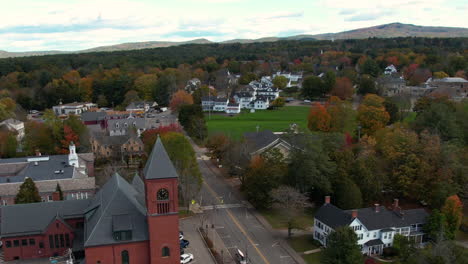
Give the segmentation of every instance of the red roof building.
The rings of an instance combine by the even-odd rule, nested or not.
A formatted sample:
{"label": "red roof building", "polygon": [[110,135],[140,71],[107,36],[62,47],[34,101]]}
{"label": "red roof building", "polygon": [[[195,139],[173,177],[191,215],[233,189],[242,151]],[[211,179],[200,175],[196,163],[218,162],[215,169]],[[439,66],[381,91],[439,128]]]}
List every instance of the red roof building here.
{"label": "red roof building", "polygon": [[4,246],[4,260],[8,261],[15,260],[50,257],[63,255],[71,250],[76,257],[82,256],[87,263],[113,264],[111,263],[168,264],[179,263],[180,254],[178,212],[178,175],[161,142],[158,138],[141,177],[136,174],[131,184],[116,173],[90,200],[70,200],[45,203],[21,204],[1,207],[1,240]]}

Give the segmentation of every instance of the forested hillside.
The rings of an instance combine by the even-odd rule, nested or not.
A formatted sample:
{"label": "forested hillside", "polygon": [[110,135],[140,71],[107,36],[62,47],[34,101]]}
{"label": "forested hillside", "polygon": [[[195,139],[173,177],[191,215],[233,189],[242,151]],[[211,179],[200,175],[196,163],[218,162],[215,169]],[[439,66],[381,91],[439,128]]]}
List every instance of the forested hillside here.
{"label": "forested hillside", "polygon": [[116,106],[123,103],[126,93],[132,90],[137,91],[140,98],[154,98],[163,105],[168,103],[170,94],[183,87],[190,78],[197,77],[204,83],[216,84],[223,76],[221,69],[228,69],[234,73],[242,73],[241,83],[247,81],[254,73],[254,78],[271,73],[278,70],[303,71],[307,74],[317,74],[331,70],[337,71],[339,75],[348,76],[353,82],[357,83],[357,74],[368,73],[375,76],[389,64],[395,64],[399,70],[409,72],[408,78],[424,70],[432,72],[444,71],[451,76],[459,75],[465,76],[468,60],[468,38],[451,38],[447,39],[427,38],[397,38],[393,39],[377,39],[330,41],[287,41],[241,44],[193,44],[174,47],[112,52],[55,55],[0,59],[0,89],[5,90],[22,106],[27,109],[42,109],[58,103],[61,98],[64,103],[75,101],[96,101],[102,106]]}

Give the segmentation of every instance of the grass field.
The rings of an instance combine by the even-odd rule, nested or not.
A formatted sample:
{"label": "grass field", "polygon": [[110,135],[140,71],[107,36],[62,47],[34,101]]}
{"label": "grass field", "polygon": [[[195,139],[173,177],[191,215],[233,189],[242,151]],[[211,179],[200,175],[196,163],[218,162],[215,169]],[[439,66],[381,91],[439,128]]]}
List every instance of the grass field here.
{"label": "grass field", "polygon": [[311,254],[307,255],[304,255],[302,256],[306,263],[311,264],[318,264],[322,263],[320,261],[322,253],[323,252],[320,252]]}
{"label": "grass field", "polygon": [[270,130],[274,132],[280,132],[286,130],[290,124],[295,123],[299,125],[299,127],[304,128],[307,126],[307,118],[310,108],[307,106],[287,106],[274,110],[257,110],[255,113],[245,112],[235,116],[217,115],[212,114],[210,119],[206,113],[205,116],[209,134],[212,134],[220,132],[224,133],[231,138],[238,139],[242,137],[243,133],[256,131],[257,124],[259,126],[259,130]]}

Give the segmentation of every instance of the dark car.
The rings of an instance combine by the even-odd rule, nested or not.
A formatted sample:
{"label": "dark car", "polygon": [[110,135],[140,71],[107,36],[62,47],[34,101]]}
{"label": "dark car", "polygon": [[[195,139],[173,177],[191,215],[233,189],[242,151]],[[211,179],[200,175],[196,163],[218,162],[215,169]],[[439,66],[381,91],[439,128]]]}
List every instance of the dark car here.
{"label": "dark car", "polygon": [[180,240],[180,246],[181,248],[185,248],[189,246],[189,244],[190,244],[188,240],[184,239]]}

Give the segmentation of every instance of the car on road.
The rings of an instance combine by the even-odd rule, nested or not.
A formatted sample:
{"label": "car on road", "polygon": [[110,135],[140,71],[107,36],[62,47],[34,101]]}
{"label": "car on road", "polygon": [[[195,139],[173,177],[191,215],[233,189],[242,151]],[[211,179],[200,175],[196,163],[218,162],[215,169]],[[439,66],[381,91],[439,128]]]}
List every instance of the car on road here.
{"label": "car on road", "polygon": [[189,253],[187,253],[180,256],[180,262],[181,264],[185,264],[190,262],[194,260],[194,258],[193,254]]}
{"label": "car on road", "polygon": [[247,260],[246,256],[244,255],[242,251],[238,249],[236,255],[236,263],[241,264],[246,264],[248,263]]}
{"label": "car on road", "polygon": [[189,246],[190,242],[188,240],[184,239],[180,240],[180,247],[183,248],[187,248],[185,247]]}

